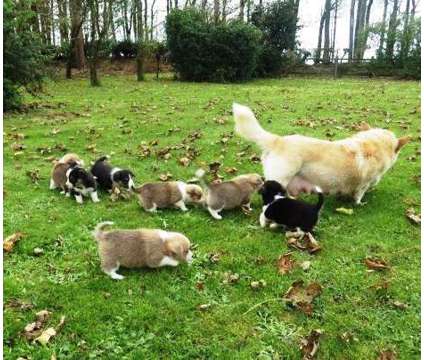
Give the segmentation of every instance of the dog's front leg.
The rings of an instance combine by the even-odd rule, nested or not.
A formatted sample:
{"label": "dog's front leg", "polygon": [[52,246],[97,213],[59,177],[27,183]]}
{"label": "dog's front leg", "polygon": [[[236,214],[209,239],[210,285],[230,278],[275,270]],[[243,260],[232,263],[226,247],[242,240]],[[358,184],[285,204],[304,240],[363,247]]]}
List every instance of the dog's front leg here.
{"label": "dog's front leg", "polygon": [[95,203],[100,201],[98,197],[98,195],[97,191],[94,191],[90,193],[90,196],[93,202],[95,202]]}
{"label": "dog's front leg", "polygon": [[82,194],[72,189],[71,190],[71,195],[73,195],[74,196],[76,201],[78,202],[76,203],[83,204],[83,198]]}
{"label": "dog's front leg", "polygon": [[185,212],[185,211],[189,211],[188,210],[183,200],[181,200],[177,202],[176,201],[175,206]]}

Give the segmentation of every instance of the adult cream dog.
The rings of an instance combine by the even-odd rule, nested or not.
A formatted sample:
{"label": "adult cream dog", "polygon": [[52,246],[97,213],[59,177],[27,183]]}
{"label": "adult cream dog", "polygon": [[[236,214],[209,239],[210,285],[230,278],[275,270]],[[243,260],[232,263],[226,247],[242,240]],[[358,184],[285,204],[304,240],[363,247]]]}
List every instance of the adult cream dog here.
{"label": "adult cream dog", "polygon": [[301,192],[309,192],[318,186],[327,194],[339,194],[353,198],[356,203],[360,204],[363,196],[370,187],[376,185],[384,174],[395,162],[402,147],[410,141],[409,137],[396,138],[393,132],[383,129],[372,129],[367,126],[367,130],[361,131],[346,139],[335,141],[328,141],[300,135],[279,136],[266,131],[260,126],[253,113],[248,107],[234,103],[233,110],[236,132],[244,138],[254,142],[262,148],[262,163],[266,180],[276,180],[293,196]]}

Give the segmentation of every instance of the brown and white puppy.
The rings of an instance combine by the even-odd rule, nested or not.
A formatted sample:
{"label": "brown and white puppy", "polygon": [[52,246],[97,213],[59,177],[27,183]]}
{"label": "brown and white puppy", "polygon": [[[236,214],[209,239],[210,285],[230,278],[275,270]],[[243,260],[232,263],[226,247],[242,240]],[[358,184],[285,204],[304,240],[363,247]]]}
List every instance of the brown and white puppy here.
{"label": "brown and white puppy", "polygon": [[383,129],[369,129],[358,133],[349,138],[336,141],[329,141],[298,135],[280,136],[267,132],[260,126],[253,113],[248,107],[233,103],[233,110],[236,132],[243,137],[258,144],[262,149],[262,163],[266,180],[276,180],[293,195],[305,190],[308,192],[318,186],[327,194],[339,194],[351,197],[357,204],[361,204],[362,197],[369,188],[377,184],[386,171],[390,169],[397,159],[400,149],[411,139],[407,137],[398,138],[391,131]]}
{"label": "brown and white puppy", "polygon": [[65,164],[68,163],[76,163],[77,165],[84,166],[84,162],[77,154],[73,153],[70,153],[66,154],[57,162]]}
{"label": "brown and white puppy", "polygon": [[196,171],[196,177],[198,177],[205,189],[204,192],[205,194],[203,202],[207,207],[212,217],[218,220],[223,219],[219,212],[225,209],[233,209],[239,207],[241,207],[251,211],[250,203],[252,194],[261,188],[263,184],[263,178],[258,174],[247,174],[238,176],[230,180],[219,183],[213,183],[207,184],[204,180],[205,171],[201,169]]}
{"label": "brown and white puppy", "polygon": [[176,266],[181,262],[186,262],[191,263],[192,259],[192,253],[190,249],[190,241],[182,234],[175,232],[170,232],[157,229],[114,230],[104,231],[103,228],[108,225],[112,225],[114,222],[102,222],[97,225],[93,233],[94,237],[97,241],[102,270],[113,279],[121,280],[125,277],[116,273],[120,266],[131,268],[137,268],[144,267],[155,268],[165,266]]}
{"label": "brown and white puppy", "polygon": [[181,181],[175,181],[169,182],[146,183],[139,187],[132,190],[137,194],[141,206],[147,211],[154,212],[159,208],[177,207],[183,211],[187,211],[185,203],[200,203],[203,195],[202,187],[192,184],[187,184]]}

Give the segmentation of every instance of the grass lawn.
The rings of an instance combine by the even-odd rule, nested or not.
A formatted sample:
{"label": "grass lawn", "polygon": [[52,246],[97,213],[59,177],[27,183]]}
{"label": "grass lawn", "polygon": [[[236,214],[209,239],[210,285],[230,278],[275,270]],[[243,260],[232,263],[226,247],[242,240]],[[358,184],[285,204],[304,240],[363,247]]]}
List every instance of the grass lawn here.
{"label": "grass lawn", "polygon": [[[10,254],[4,254],[4,358],[48,359],[54,353],[58,359],[253,359],[301,359],[300,340],[314,329],[322,329],[318,359],[376,359],[381,350],[392,350],[399,359],[418,359],[420,354],[420,230],[405,217],[406,208],[413,208],[419,212],[420,196],[420,85],[416,82],[352,79],[337,80],[297,78],[255,81],[241,84],[195,84],[149,78],[142,84],[127,76],[104,76],[101,88],[90,88],[86,79],[49,83],[42,98],[28,100],[28,112],[6,115],[4,121],[4,236],[20,231],[25,234]],[[188,213],[168,209],[154,214],[144,212],[135,199],[111,201],[106,193],[100,193],[100,203],[85,202],[83,206],[48,188],[52,157],[60,157],[66,150],[78,153],[88,163],[103,154],[112,154],[112,163],[135,170],[138,183],[159,180],[159,176],[169,172],[176,179],[191,179],[198,167],[217,161],[222,163],[220,174],[229,179],[226,168],[238,168],[237,174],[262,171],[261,164],[250,159],[259,149],[233,134],[232,101],[252,106],[264,128],[280,134],[297,133],[325,138],[340,139],[353,133],[353,125],[365,120],[373,126],[391,128],[398,136],[411,134],[414,140],[403,148],[396,164],[384,177],[376,189],[365,195],[366,206],[354,207],[352,203],[328,197],[315,235],[323,249],[314,255],[294,250],[293,257],[297,262],[312,261],[308,272],[297,267],[289,274],[279,275],[276,264],[279,255],[290,252],[282,232],[261,229],[257,224],[262,202],[254,195],[253,213],[248,216],[237,210],[225,213],[222,221],[214,221],[205,210],[192,207]],[[195,260],[192,266],[154,270],[119,270],[126,278],[120,282],[112,280],[100,270],[96,247],[90,233],[97,222],[111,219],[120,228],[152,227],[179,231],[187,235],[195,245]],[[314,301],[313,315],[308,316],[284,303],[281,298],[293,281],[319,282],[324,290]],[[26,324],[35,321],[35,313],[44,309],[52,311],[47,325],[56,326],[61,316],[66,315],[64,327],[47,346],[33,344],[20,335]],[[369,272],[364,264],[365,257],[384,259],[391,268],[378,272]],[[174,147],[168,160],[158,157],[156,153],[167,146]],[[181,165],[178,160],[188,153],[197,155],[188,166]],[[23,310],[10,303],[13,299],[32,304],[32,308]],[[230,272],[240,274],[240,280],[234,284],[224,283]],[[261,279],[267,283],[263,289],[251,290],[250,283]],[[338,207],[355,208],[351,216],[334,211]],[[44,251],[40,256],[33,255],[36,246]],[[23,151],[17,150],[13,143],[26,145]],[[204,312],[197,307],[203,304],[211,304]],[[400,309],[396,302],[406,303],[407,309]],[[25,138],[16,140],[16,134],[24,134]],[[181,145],[185,138],[189,149]]]}

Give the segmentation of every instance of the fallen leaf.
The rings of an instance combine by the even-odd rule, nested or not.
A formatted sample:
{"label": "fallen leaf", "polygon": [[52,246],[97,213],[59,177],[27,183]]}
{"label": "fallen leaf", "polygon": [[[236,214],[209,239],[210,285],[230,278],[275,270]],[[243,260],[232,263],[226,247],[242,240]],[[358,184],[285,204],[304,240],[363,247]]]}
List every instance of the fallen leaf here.
{"label": "fallen leaf", "polygon": [[316,355],[319,347],[319,339],[323,332],[319,329],[316,330],[312,330],[310,334],[305,338],[301,339],[301,346],[300,346],[303,356],[303,360],[309,360],[313,359]]}
{"label": "fallen leaf", "polygon": [[23,144],[17,143],[13,143],[12,145],[11,143],[11,149],[15,152],[20,152],[22,151],[27,147]]}
{"label": "fallen leaf", "polygon": [[36,313],[37,318],[35,322],[27,324],[24,329],[23,335],[24,335],[26,339],[31,340],[35,339],[37,337],[42,333],[41,329],[47,320],[51,313],[47,310],[43,310]]}
{"label": "fallen leaf", "polygon": [[224,280],[221,282],[224,284],[233,284],[237,283],[240,279],[240,275],[236,273],[226,272],[224,274]]}
{"label": "fallen leaf", "polygon": [[195,285],[196,289],[198,289],[199,291],[203,291],[204,289],[204,283],[200,281],[198,281],[198,283],[197,281]]}
{"label": "fallen leaf", "polygon": [[254,162],[256,163],[261,161],[260,155],[259,157],[256,153],[252,154],[250,157],[250,161]]}
{"label": "fallen leaf", "polygon": [[384,350],[380,352],[378,357],[377,360],[396,360],[396,355],[393,351],[389,350]]}
{"label": "fallen leaf", "polygon": [[198,305],[197,309],[198,307],[198,311],[199,310],[203,312],[208,310],[211,306],[211,304],[207,303],[209,304],[204,304]]}
{"label": "fallen leaf", "polygon": [[4,251],[9,252],[11,252],[17,241],[18,241],[22,238],[24,234],[21,232],[17,232],[7,237],[3,242],[3,247]]}
{"label": "fallen leaf", "polygon": [[5,308],[14,309],[18,309],[22,311],[28,310],[33,308],[35,306],[31,303],[27,303],[20,300],[20,299],[13,298],[5,302],[4,306]]}
{"label": "fallen leaf", "polygon": [[190,159],[186,157],[183,157],[179,159],[179,163],[184,166],[187,167],[190,163]]}
{"label": "fallen leaf", "polygon": [[303,261],[300,265],[300,266],[304,271],[308,271],[311,265],[311,261]]}
{"label": "fallen leaf", "polygon": [[306,251],[307,251],[311,254],[313,254],[321,250],[321,247],[314,237],[313,237],[311,233],[303,233],[305,234],[301,237],[293,237],[288,239],[287,242],[288,245],[299,250]]}
{"label": "fallen leaf", "polygon": [[412,208],[410,208],[406,210],[406,216],[411,222],[411,223],[415,224],[420,225],[421,221],[421,215],[414,212],[416,211]]}
{"label": "fallen leaf", "polygon": [[277,263],[278,272],[283,275],[288,273],[293,269],[295,265],[295,261],[292,258],[292,253],[290,252],[280,256]]}
{"label": "fallen leaf", "polygon": [[250,284],[251,289],[254,290],[258,290],[263,288],[266,287],[267,283],[262,279],[258,281],[252,281]]}
{"label": "fallen leaf", "polygon": [[394,306],[399,309],[404,310],[408,308],[408,305],[404,303],[397,301],[393,301],[392,305],[393,303],[393,307]]}
{"label": "fallen leaf", "polygon": [[32,183],[38,183],[38,182],[40,179],[39,169],[33,169],[35,170],[30,170],[26,172],[26,175],[31,179]]}
{"label": "fallen leaf", "polygon": [[47,330],[42,331],[41,335],[34,339],[34,342],[38,342],[43,345],[47,345],[51,338],[57,335],[57,334],[62,327],[63,327],[65,319],[65,316],[62,316],[59,323],[56,327],[56,328],[51,327],[46,329]]}
{"label": "fallen leaf", "polygon": [[209,169],[211,173],[217,173],[220,167],[221,167],[221,163],[217,161],[213,162],[209,164]]}
{"label": "fallen leaf", "polygon": [[237,168],[233,167],[226,167],[224,171],[228,174],[235,174],[238,170]]}
{"label": "fallen leaf", "polygon": [[208,258],[211,263],[217,263],[220,259],[220,254],[218,253],[210,253],[209,255],[208,253]]}
{"label": "fallen leaf", "polygon": [[43,254],[44,252],[45,251],[41,248],[37,247],[33,249],[33,253],[35,256],[39,256]]}
{"label": "fallen leaf", "polygon": [[336,211],[337,212],[347,215],[353,215],[353,209],[351,209],[340,207],[341,208],[337,208]]}
{"label": "fallen leaf", "polygon": [[384,270],[389,268],[388,264],[383,260],[372,258],[366,258],[364,261],[365,265],[371,270]]}
{"label": "fallen leaf", "polygon": [[172,174],[168,172],[169,173],[164,174],[160,174],[159,177],[160,180],[163,181],[167,181],[173,177],[173,175]]}
{"label": "fallen leaf", "polygon": [[303,280],[299,280],[294,282],[283,297],[286,301],[294,306],[303,312],[307,315],[312,315],[313,307],[312,303],[315,298],[321,294],[322,290],[321,285],[316,282],[311,282],[308,286],[304,287],[304,283]]}

